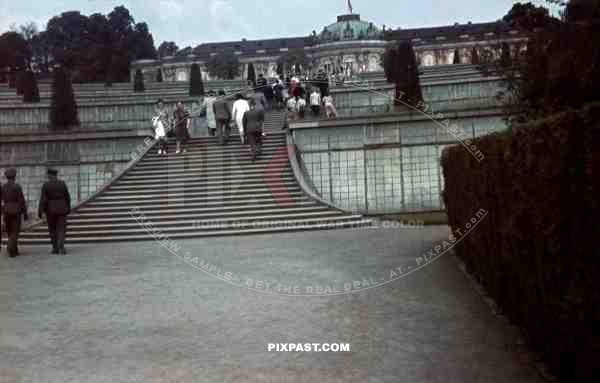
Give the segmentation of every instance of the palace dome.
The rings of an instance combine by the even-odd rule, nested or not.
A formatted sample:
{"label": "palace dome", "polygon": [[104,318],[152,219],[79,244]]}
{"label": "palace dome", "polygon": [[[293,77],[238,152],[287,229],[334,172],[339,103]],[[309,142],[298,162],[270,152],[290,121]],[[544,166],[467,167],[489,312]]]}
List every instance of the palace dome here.
{"label": "palace dome", "polygon": [[357,14],[339,15],[337,22],[325,27],[319,36],[319,40],[324,42],[335,41],[353,40],[372,39],[379,39],[381,36],[381,31],[374,23],[360,20],[360,15]]}

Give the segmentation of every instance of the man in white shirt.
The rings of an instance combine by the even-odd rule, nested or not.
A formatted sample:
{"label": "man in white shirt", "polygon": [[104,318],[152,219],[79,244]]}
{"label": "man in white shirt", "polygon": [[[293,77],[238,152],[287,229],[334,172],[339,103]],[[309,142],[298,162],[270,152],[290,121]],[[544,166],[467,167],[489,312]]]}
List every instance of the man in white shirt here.
{"label": "man in white shirt", "polygon": [[310,104],[313,116],[318,117],[320,112],[321,99],[321,95],[319,93],[316,88],[315,88],[311,94],[310,97]]}
{"label": "man in white shirt", "polygon": [[245,144],[243,124],[243,119],[244,113],[250,110],[249,103],[245,100],[241,94],[236,94],[235,98],[236,100],[233,105],[232,110],[232,120],[236,123],[240,136],[242,144]]}

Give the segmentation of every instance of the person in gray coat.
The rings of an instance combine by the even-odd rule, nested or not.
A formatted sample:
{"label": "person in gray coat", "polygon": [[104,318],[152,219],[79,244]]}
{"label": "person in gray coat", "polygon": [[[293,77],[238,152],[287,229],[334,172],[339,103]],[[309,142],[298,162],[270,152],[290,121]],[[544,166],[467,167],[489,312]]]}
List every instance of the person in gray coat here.
{"label": "person in gray coat", "polygon": [[246,141],[250,147],[250,151],[253,162],[261,153],[263,126],[265,118],[265,112],[261,105],[256,105],[254,99],[250,99],[250,110],[244,113],[243,120],[244,133],[246,138]]}
{"label": "person in gray coat", "polygon": [[229,139],[230,131],[231,111],[228,103],[225,97],[225,90],[219,90],[217,99],[213,102],[212,106],[214,115],[216,120],[216,128],[218,140],[220,145],[224,145]]}

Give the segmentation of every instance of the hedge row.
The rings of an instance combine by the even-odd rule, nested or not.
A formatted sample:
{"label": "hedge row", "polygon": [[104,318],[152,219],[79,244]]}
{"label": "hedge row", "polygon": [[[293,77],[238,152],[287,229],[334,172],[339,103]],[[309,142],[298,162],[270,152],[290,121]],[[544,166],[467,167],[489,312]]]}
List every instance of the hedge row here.
{"label": "hedge row", "polygon": [[472,143],[486,156],[481,163],[461,145],[445,149],[442,159],[445,182],[444,196],[450,225],[453,230],[463,229],[482,207],[490,213],[456,246],[457,253],[513,322],[524,329],[533,347],[540,351],[555,374],[564,382],[600,382],[600,179],[600,104],[589,105],[582,111],[562,113],[506,132],[483,137]]}

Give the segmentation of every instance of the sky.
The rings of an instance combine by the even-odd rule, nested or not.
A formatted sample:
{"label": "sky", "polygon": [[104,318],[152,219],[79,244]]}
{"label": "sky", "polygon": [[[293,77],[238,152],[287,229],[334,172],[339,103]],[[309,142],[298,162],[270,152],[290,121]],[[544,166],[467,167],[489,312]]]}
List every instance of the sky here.
{"label": "sky", "polygon": [[[336,21],[336,16],[347,13],[347,0],[120,0],[53,0],[35,3],[19,0],[0,0],[0,34],[11,27],[34,21],[42,31],[50,17],[66,11],[77,10],[86,15],[99,12],[107,15],[115,6],[123,5],[128,8],[136,22],[147,22],[157,47],[163,41],[174,41],[181,48],[207,42],[232,41],[285,37],[308,36],[314,29],[318,33],[326,26]],[[360,14],[362,19],[387,28],[407,28],[448,25],[458,23],[495,21],[505,15],[516,1],[512,0],[494,0],[490,1],[472,0],[412,0],[408,1],[390,0],[351,0],[354,12]],[[535,5],[548,5],[542,0],[532,0]]]}

